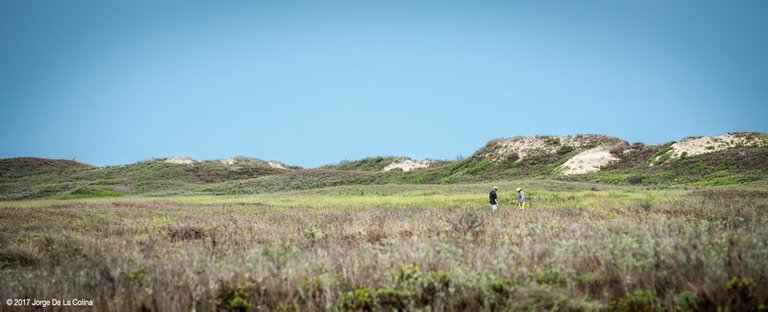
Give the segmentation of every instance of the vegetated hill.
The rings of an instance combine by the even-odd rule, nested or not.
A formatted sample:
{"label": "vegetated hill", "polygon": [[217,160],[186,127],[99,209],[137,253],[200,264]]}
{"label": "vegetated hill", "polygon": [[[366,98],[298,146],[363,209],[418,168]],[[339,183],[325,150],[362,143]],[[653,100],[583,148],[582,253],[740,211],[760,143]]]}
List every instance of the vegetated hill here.
{"label": "vegetated hill", "polygon": [[715,137],[693,137],[657,146],[647,146],[641,143],[631,144],[615,137],[596,135],[517,137],[491,141],[467,159],[453,162],[428,160],[417,161],[404,157],[375,157],[325,166],[319,169],[303,169],[273,161],[269,162],[254,158],[240,157],[209,161],[198,161],[184,156],[151,160],[123,166],[96,167],[71,161],[33,158],[0,159],[0,200],[36,198],[115,196],[126,194],[167,195],[206,194],[245,194],[346,185],[379,184],[433,184],[474,182],[538,178],[623,184],[662,185],[720,185],[768,182],[768,135],[754,132],[728,134]]}
{"label": "vegetated hill", "polygon": [[45,197],[73,190],[70,184],[73,176],[82,171],[97,168],[92,166],[71,160],[59,160],[25,157],[20,158],[0,159],[0,199],[12,199],[35,198]]}
{"label": "vegetated hill", "polygon": [[18,158],[0,159],[0,179],[13,179],[36,175],[45,174],[64,173],[89,168],[93,168],[92,166],[71,160],[59,160],[39,158],[29,157],[22,157]]}
{"label": "vegetated hill", "polygon": [[750,183],[760,181],[768,181],[768,135],[756,132],[743,132],[711,137],[690,137],[677,142],[671,142],[657,146],[647,146],[637,144],[625,149],[618,148],[610,151],[619,160],[605,166],[599,172],[581,177],[571,177],[577,179],[611,183],[621,183],[655,185],[686,184],[699,185],[722,185]]}
{"label": "vegetated hill", "polygon": [[417,161],[407,157],[383,156],[379,156],[377,157],[371,157],[353,161],[342,161],[336,164],[322,166],[321,169],[341,170],[350,171],[360,171],[381,172],[398,171],[406,172],[433,167],[445,166],[450,161],[428,159]]}
{"label": "vegetated hill", "polygon": [[613,137],[601,135],[578,135],[574,136],[552,136],[518,137],[507,139],[500,139],[491,141],[466,160],[456,162],[441,171],[439,183],[450,183],[500,179],[500,178],[520,176],[530,177],[558,175],[564,170],[563,165],[570,159],[586,151],[598,148],[612,148],[629,145],[627,142]]}
{"label": "vegetated hill", "polygon": [[[29,162],[21,158],[3,159],[0,163],[7,164],[0,177],[0,199],[20,199],[45,197],[75,193],[83,186],[90,185],[121,193],[145,193],[166,191],[171,192],[178,189],[192,189],[196,185],[208,184],[280,174],[297,169],[277,162],[268,162],[253,158],[239,157],[225,160],[199,161],[186,157],[174,157],[144,161],[122,166],[95,167],[86,165],[74,165],[67,167],[53,166],[44,160],[27,165]],[[26,164],[17,166],[12,164]]]}
{"label": "vegetated hill", "polygon": [[582,135],[563,137],[544,136],[495,140],[490,142],[468,159],[453,164],[437,174],[441,177],[437,183],[447,183],[517,178],[523,177],[530,178],[542,177],[576,181],[587,181],[620,184],[667,185],[685,184],[700,185],[721,185],[751,183],[761,181],[768,181],[768,135],[756,132],[741,132],[712,137],[691,137],[657,146],[647,146],[641,143],[632,144],[616,138],[598,135]]}

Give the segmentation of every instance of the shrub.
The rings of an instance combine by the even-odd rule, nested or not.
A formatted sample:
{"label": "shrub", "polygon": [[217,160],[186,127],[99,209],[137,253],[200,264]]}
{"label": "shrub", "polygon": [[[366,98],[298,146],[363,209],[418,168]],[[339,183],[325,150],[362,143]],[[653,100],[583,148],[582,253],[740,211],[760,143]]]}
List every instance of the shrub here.
{"label": "shrub", "polygon": [[536,278],[536,281],[541,284],[556,285],[562,285],[566,283],[566,276],[557,269],[548,269],[539,272]]}
{"label": "shrub", "polygon": [[509,280],[505,279],[493,279],[487,283],[487,288],[491,294],[496,295],[500,295],[508,293],[511,287],[511,283]]}
{"label": "shrub", "polygon": [[173,227],[169,225],[165,229],[166,235],[173,241],[199,240],[203,239],[205,235],[205,230],[201,228],[192,226],[187,226]]}
{"label": "shrub", "polygon": [[615,156],[620,157],[622,156],[624,151],[627,150],[628,147],[625,145],[619,145],[610,149],[610,153],[614,155]]}
{"label": "shrub", "polygon": [[293,303],[283,303],[277,306],[277,311],[280,312],[296,312],[300,311],[299,307],[297,304]]}
{"label": "shrub", "polygon": [[394,279],[399,283],[405,283],[414,281],[418,279],[422,275],[418,267],[411,265],[401,265],[394,270],[393,275]]}
{"label": "shrub", "polygon": [[123,273],[124,281],[129,284],[134,283],[140,285],[144,283],[146,279],[148,272],[146,268],[142,267],[143,268],[136,269],[136,270]]}
{"label": "shrub", "polygon": [[482,232],[485,224],[485,220],[481,217],[479,213],[475,211],[467,210],[454,219],[449,221],[453,230],[458,233],[464,237],[470,234],[474,236]]}
{"label": "shrub", "polygon": [[745,309],[753,309],[756,304],[755,299],[754,292],[756,285],[750,278],[742,277],[734,277],[726,283],[726,291],[729,297],[729,305],[736,310]]}
{"label": "shrub", "polygon": [[601,274],[596,272],[589,272],[579,276],[578,281],[583,284],[589,284],[602,281],[606,278]]}
{"label": "shrub", "polygon": [[445,296],[448,294],[451,283],[451,275],[449,272],[440,271],[436,272],[433,272],[428,275],[422,277],[421,282],[422,291],[421,294],[421,302],[427,304],[432,304],[440,298]]}
{"label": "shrub", "polygon": [[125,195],[120,192],[116,192],[104,186],[81,186],[72,191],[71,193],[62,197],[62,199],[78,199],[85,198],[108,197],[117,197]]}
{"label": "shrub", "polygon": [[451,274],[450,272],[440,271],[436,271],[438,272],[434,272],[430,273],[429,277],[431,282],[437,285],[441,285],[442,286],[447,287],[450,285],[451,279]]}
{"label": "shrub", "polygon": [[665,153],[662,154],[658,156],[654,159],[653,164],[656,166],[660,165],[666,162],[671,156],[671,154],[665,152]]}
{"label": "shrub", "polygon": [[30,266],[38,264],[40,259],[33,251],[19,247],[11,246],[0,249],[0,269],[14,267]]}
{"label": "shrub", "polygon": [[304,237],[308,240],[312,242],[316,242],[326,238],[328,235],[328,233],[319,228],[315,226],[313,226],[309,228],[304,232]]}
{"label": "shrub", "polygon": [[304,300],[309,300],[313,297],[317,296],[318,294],[322,293],[323,289],[324,289],[335,283],[334,276],[326,272],[314,276],[303,279],[300,283],[299,288],[299,297]]}
{"label": "shrub", "polygon": [[631,184],[632,185],[636,185],[642,183],[644,179],[644,177],[640,176],[631,176],[627,178],[627,183]]}
{"label": "shrub", "polygon": [[556,137],[550,137],[545,139],[545,142],[547,145],[556,146],[560,145],[560,139]]}
{"label": "shrub", "polygon": [[574,149],[574,148],[570,146],[563,146],[557,150],[557,154],[561,156],[565,155],[575,150]]}
{"label": "shrub", "polygon": [[648,212],[652,207],[652,202],[649,200],[644,200],[644,201],[640,203],[640,207],[643,211]]}
{"label": "shrub", "polygon": [[742,277],[735,277],[726,283],[726,288],[727,292],[733,294],[739,295],[741,297],[751,297],[753,291],[756,285],[750,279]]}
{"label": "shrub", "polygon": [[679,295],[678,305],[684,310],[693,310],[696,306],[696,298],[695,294],[689,291],[685,291]]}
{"label": "shrub", "polygon": [[389,308],[400,311],[402,310],[406,310],[412,294],[406,290],[400,289],[395,289],[387,287],[379,289],[376,294],[376,297],[378,301],[378,305],[383,308]]}
{"label": "shrub", "polygon": [[496,278],[489,281],[485,286],[484,294],[485,294],[484,300],[485,305],[492,310],[501,310],[506,304],[505,300],[509,298],[512,291],[512,284],[509,280]]}
{"label": "shrub", "polygon": [[223,286],[218,298],[219,308],[223,310],[246,311],[251,307],[250,298],[256,290],[254,284],[247,282],[236,285],[233,287],[230,285],[225,285]]}
{"label": "shrub", "polygon": [[238,296],[236,296],[229,301],[229,307],[234,310],[241,311],[247,310],[250,306],[250,304],[247,300],[242,297]]}
{"label": "shrub", "polygon": [[375,292],[366,286],[363,286],[352,291],[345,293],[342,298],[341,306],[342,310],[350,311],[369,310],[373,309],[376,297],[376,292]]}
{"label": "shrub", "polygon": [[664,311],[664,309],[654,300],[655,296],[654,292],[650,290],[637,290],[633,293],[628,293],[617,300],[611,302],[608,307],[608,311]]}
{"label": "shrub", "polygon": [[520,158],[518,154],[516,153],[510,153],[507,157],[505,161],[509,163],[513,163],[517,162]]}

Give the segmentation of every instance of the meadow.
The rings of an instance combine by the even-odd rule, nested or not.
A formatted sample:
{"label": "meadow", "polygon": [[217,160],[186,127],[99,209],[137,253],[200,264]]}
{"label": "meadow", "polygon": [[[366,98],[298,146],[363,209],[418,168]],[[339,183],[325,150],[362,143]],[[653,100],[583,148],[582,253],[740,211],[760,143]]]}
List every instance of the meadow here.
{"label": "meadow", "polygon": [[[467,310],[607,310],[630,311],[679,310],[765,310],[768,298],[768,210],[768,192],[763,186],[695,187],[656,190],[641,187],[540,180],[476,184],[340,186],[310,190],[236,196],[125,197],[0,202],[0,311],[31,310],[35,308],[5,306],[7,298],[65,298],[93,300],[92,310],[135,311],[277,310],[282,311],[359,310],[387,311],[404,310],[462,311]],[[525,211],[513,209],[514,187],[524,186],[531,201]],[[500,186],[501,212],[491,214],[486,199],[491,185]],[[65,307],[50,307],[45,310],[69,310]]]}

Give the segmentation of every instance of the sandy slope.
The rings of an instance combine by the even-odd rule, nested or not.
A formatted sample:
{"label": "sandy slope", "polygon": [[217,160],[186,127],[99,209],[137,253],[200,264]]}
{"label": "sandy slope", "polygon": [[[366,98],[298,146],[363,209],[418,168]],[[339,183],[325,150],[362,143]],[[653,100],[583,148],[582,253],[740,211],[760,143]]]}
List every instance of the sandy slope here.
{"label": "sandy slope", "polygon": [[624,141],[611,137],[599,135],[577,135],[575,136],[552,136],[520,137],[495,141],[496,147],[495,152],[484,155],[492,161],[503,161],[512,154],[516,154],[519,157],[517,161],[521,161],[527,156],[536,153],[543,153],[550,154],[555,153],[561,148],[565,146],[576,149],[580,149],[591,146],[610,144],[618,144]]}
{"label": "sandy slope", "polygon": [[404,172],[411,171],[417,169],[430,167],[429,166],[432,162],[432,160],[424,160],[417,162],[406,158],[401,159],[390,163],[380,171],[385,172],[400,168]]}
{"label": "sandy slope", "polygon": [[596,172],[600,170],[600,168],[611,163],[619,160],[620,159],[610,153],[612,146],[602,146],[593,148],[580,153],[566,161],[563,165],[564,170],[562,173],[566,175],[584,174],[587,173]]}
{"label": "sandy slope", "polygon": [[704,136],[696,138],[687,139],[673,144],[671,152],[671,158],[680,158],[684,152],[688,156],[698,155],[715,152],[735,147],[744,146],[760,146],[765,143],[757,139],[749,139],[748,137],[731,134],[727,134],[714,137],[710,137]]}
{"label": "sandy slope", "polygon": [[198,161],[186,156],[180,156],[176,157],[170,157],[165,159],[164,161],[165,163],[180,164],[193,164],[198,162]]}

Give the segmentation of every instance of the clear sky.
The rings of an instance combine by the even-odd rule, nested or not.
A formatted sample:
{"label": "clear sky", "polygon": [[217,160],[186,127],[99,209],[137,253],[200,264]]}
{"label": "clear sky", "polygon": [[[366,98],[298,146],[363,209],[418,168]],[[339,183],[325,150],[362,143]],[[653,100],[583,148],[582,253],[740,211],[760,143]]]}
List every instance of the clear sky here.
{"label": "clear sky", "polygon": [[198,159],[215,159],[243,155],[309,167],[370,156],[387,155],[448,159],[469,155],[492,139],[519,135],[596,133],[620,137],[631,142],[660,143],[692,135],[715,135],[737,131],[768,131],[768,1],[440,1],[69,1],[0,0],[0,158],[23,156],[72,159],[98,165],[124,164],[157,157],[185,155]]}

